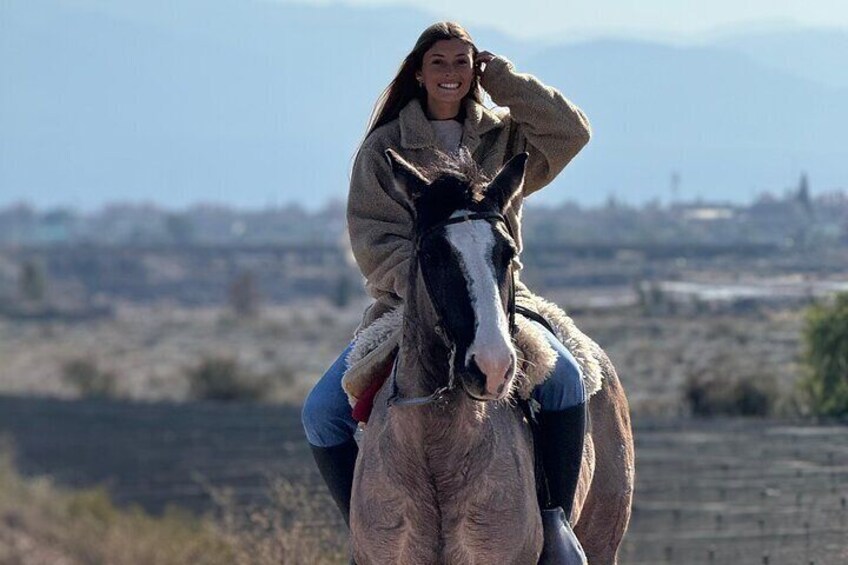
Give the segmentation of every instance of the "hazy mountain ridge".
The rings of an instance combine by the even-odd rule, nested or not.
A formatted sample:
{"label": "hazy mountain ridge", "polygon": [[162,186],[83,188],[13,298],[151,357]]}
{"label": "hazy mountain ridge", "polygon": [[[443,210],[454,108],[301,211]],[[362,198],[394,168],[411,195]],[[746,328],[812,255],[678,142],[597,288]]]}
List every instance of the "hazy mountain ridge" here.
{"label": "hazy mountain ridge", "polygon": [[802,28],[747,34],[739,32],[715,38],[715,45],[735,52],[744,54],[757,62],[776,69],[783,70],[804,78],[839,89],[848,89],[848,66],[845,59],[848,52],[848,31],[839,29],[813,29]]}
{"label": "hazy mountain ridge", "polygon": [[[172,206],[211,200],[251,206],[295,200],[311,207],[345,195],[349,165],[375,99],[432,16],[406,8],[356,8],[342,5],[320,6],[226,1],[133,4],[93,1],[39,0],[3,3],[0,48],[0,102],[0,203],[25,198],[39,205],[61,203],[91,207],[106,201],[148,199]],[[512,58],[519,71],[532,72],[571,98],[589,114],[595,134],[592,142],[551,188],[534,197],[541,202],[563,201],[564,196],[593,203],[612,193],[635,202],[666,195],[671,171],[681,174],[683,194],[743,200],[762,190],[784,188],[805,168],[815,189],[844,188],[848,174],[839,150],[842,138],[839,124],[848,123],[848,90],[836,89],[827,77],[811,81],[730,50],[729,46],[682,48],[632,41],[596,41],[552,47],[527,45],[486,29],[471,29],[481,47]]]}
{"label": "hazy mountain ridge", "polygon": [[[848,121],[847,93],[761,66],[743,57],[712,47],[673,47],[640,42],[607,40],[553,48],[527,61],[525,68],[560,88],[586,111],[593,123],[594,139],[569,172],[576,186],[592,186],[604,193],[614,192],[628,200],[636,192],[666,197],[672,170],[682,175],[682,191],[685,195],[736,200],[764,190],[781,187],[806,168],[820,189],[824,175],[834,184],[845,180],[845,168],[829,154],[843,143],[839,116]],[[612,174],[604,174],[605,166],[612,169]]]}

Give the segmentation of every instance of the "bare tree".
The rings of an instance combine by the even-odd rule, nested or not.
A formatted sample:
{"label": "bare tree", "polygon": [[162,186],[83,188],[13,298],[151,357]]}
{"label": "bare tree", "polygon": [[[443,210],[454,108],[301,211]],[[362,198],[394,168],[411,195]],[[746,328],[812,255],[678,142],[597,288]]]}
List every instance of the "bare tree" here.
{"label": "bare tree", "polygon": [[46,293],[46,278],[42,267],[32,260],[27,260],[22,264],[19,277],[19,292],[22,299],[29,302],[42,302]]}
{"label": "bare tree", "polygon": [[259,304],[260,298],[256,281],[255,276],[251,271],[245,271],[240,274],[234,279],[230,285],[228,293],[229,302],[231,307],[237,316],[242,317],[253,317],[257,315],[259,311]]}

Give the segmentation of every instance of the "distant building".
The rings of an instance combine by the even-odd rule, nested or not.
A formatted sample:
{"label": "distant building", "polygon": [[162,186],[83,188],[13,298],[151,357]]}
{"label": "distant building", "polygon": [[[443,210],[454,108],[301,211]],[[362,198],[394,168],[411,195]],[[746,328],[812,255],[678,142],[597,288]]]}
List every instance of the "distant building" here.
{"label": "distant building", "polygon": [[690,221],[705,221],[728,220],[734,219],[738,213],[733,206],[713,205],[696,205],[690,207],[682,206],[680,211],[682,219]]}

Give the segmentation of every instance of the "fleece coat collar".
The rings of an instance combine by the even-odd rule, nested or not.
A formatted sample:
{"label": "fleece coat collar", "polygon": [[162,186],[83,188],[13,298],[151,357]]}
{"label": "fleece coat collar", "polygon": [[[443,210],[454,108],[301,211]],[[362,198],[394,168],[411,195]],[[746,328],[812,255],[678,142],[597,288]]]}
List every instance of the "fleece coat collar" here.
{"label": "fleece coat collar", "polygon": [[[405,149],[419,149],[433,147],[438,147],[434,132],[419,99],[413,99],[399,112],[400,140],[401,146]],[[469,97],[465,104],[466,115],[463,125],[463,136],[461,144],[473,153],[480,143],[480,137],[491,130],[502,126],[503,122],[497,114]]]}

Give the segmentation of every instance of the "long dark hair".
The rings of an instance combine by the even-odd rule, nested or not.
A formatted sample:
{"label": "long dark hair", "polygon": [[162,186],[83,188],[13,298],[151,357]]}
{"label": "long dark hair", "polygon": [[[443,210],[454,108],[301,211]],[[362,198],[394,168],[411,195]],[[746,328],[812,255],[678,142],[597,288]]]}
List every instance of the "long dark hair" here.
{"label": "long dark hair", "polygon": [[[422,108],[426,102],[426,90],[419,85],[415,74],[422,66],[424,53],[430,49],[436,42],[443,40],[459,39],[472,47],[472,65],[478,54],[478,50],[468,32],[457,22],[439,22],[425,29],[418,39],[413,49],[403,60],[395,77],[380,95],[372,112],[363,141],[376,129],[398,117],[402,108],[406,106],[412,99],[417,98],[422,102]],[[472,84],[466,99],[470,97],[479,103],[483,104],[483,95],[479,80],[479,75],[475,72]],[[465,107],[464,100],[460,111]]]}

